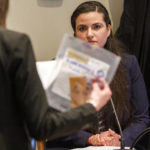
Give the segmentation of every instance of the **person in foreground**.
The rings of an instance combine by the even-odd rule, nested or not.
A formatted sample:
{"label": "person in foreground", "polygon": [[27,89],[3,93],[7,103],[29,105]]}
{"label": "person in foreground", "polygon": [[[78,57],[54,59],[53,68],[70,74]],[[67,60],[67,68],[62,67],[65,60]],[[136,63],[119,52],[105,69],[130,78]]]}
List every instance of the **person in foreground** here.
{"label": "person in foreground", "polygon": [[89,96],[88,102],[84,105],[78,108],[70,110],[69,112],[59,113],[52,113],[48,110],[49,108],[43,88],[36,69],[35,60],[31,43],[27,35],[9,30],[5,29],[5,19],[8,8],[9,0],[0,0],[0,66],[0,121],[0,150],[31,150],[30,141],[31,137],[33,137],[37,140],[54,139],[76,131],[82,129],[92,126],[93,124],[97,122],[96,109],[97,111],[100,109],[107,103],[111,95],[111,91],[108,84],[102,78],[101,81],[104,87],[99,87],[97,82],[93,82],[92,86],[93,88]]}
{"label": "person in foreground", "polygon": [[[137,61],[134,55],[124,54],[123,46],[118,40],[113,37],[111,26],[111,21],[108,13],[106,9],[100,2],[94,1],[86,1],[88,2],[81,3],[74,11],[71,17],[71,24],[74,31],[74,36],[91,44],[99,47],[104,48],[118,55],[122,58],[121,62],[114,78],[110,85],[112,90],[113,95],[112,98],[114,102],[117,113],[123,132],[123,139],[126,146],[130,146],[134,138],[144,129],[149,126],[149,106],[148,101],[147,94],[144,81]],[[95,128],[91,128],[91,130],[81,131],[71,135],[54,141],[50,141],[47,143],[47,147],[60,145],[62,147],[83,147],[89,145],[100,146],[104,145],[111,146],[120,146],[120,140],[119,131],[115,116],[112,109],[110,101],[104,108],[100,110],[98,114],[99,120],[99,125],[95,124]],[[139,147],[139,145],[136,146]]]}

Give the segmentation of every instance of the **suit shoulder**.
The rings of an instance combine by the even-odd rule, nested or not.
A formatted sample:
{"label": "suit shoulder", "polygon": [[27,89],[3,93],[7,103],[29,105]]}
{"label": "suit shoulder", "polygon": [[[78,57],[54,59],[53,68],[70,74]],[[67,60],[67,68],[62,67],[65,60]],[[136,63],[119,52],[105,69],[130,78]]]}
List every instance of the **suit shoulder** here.
{"label": "suit shoulder", "polygon": [[135,65],[138,65],[138,62],[136,56],[128,54],[123,54],[122,58],[123,62],[125,65],[126,66],[129,68]]}
{"label": "suit shoulder", "polygon": [[124,62],[125,61],[129,61],[136,60],[136,56],[135,55],[127,54],[123,54],[122,58]]}
{"label": "suit shoulder", "polygon": [[124,62],[125,67],[129,73],[130,77],[136,79],[138,75],[139,76],[140,75],[141,77],[141,70],[138,62],[136,56],[132,55],[125,54],[122,58],[123,60],[123,64]]}
{"label": "suit shoulder", "polygon": [[11,48],[18,46],[16,45],[20,45],[23,41],[29,40],[29,38],[26,34],[17,32],[15,31],[10,30],[2,28],[1,26],[0,29],[0,39],[2,43],[3,41],[3,44],[9,45],[11,47],[13,47]]}

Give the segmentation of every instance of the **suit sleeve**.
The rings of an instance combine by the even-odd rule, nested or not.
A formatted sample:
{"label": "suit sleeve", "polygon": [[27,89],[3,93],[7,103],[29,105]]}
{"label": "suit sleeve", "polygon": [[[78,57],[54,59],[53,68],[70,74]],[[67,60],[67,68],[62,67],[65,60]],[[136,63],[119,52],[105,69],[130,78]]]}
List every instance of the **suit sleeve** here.
{"label": "suit sleeve", "polygon": [[56,138],[76,131],[80,129],[84,129],[92,125],[97,122],[96,111],[94,107],[90,104],[86,104],[78,108],[68,111],[70,112],[58,113],[52,113],[48,111],[49,107],[47,103],[46,97],[40,80],[36,69],[35,60],[33,52],[31,43],[29,39],[26,35],[22,35],[18,40],[17,45],[14,49],[14,54],[13,59],[11,64],[16,71],[14,75],[14,82],[13,80],[14,89],[16,97],[17,104],[21,111],[22,118],[23,122],[25,122],[28,128],[30,135],[34,137],[39,140]]}
{"label": "suit sleeve", "polygon": [[146,91],[146,89],[142,74],[141,73],[136,57],[132,56],[128,62],[130,62],[130,65],[128,65],[129,77],[130,81],[130,92],[132,103],[132,120],[130,125],[125,129],[124,128],[123,134],[126,146],[130,146],[132,142],[139,133],[144,129],[148,127],[149,123],[149,106],[148,99]]}

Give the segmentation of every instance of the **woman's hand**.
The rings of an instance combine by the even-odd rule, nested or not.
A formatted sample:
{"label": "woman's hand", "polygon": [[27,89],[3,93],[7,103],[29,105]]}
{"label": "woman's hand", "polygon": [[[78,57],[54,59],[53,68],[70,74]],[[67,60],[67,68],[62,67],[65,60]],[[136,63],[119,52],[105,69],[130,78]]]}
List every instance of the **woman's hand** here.
{"label": "woman's hand", "polygon": [[120,142],[119,138],[120,140],[120,135],[119,135],[110,129],[107,131],[103,132],[99,134],[94,135],[89,138],[87,143],[90,145],[97,146],[120,146]]}

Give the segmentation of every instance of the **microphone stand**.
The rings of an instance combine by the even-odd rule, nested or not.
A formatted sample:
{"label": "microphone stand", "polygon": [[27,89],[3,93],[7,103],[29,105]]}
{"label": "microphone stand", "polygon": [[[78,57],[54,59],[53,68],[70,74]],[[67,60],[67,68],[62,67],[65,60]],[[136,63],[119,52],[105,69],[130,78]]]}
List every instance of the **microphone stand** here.
{"label": "microphone stand", "polygon": [[118,116],[116,112],[116,111],[113,101],[112,96],[110,99],[111,103],[115,116],[118,126],[120,133],[121,137],[120,141],[121,143],[120,150],[126,150],[124,145],[123,136],[122,129],[119,121]]}

